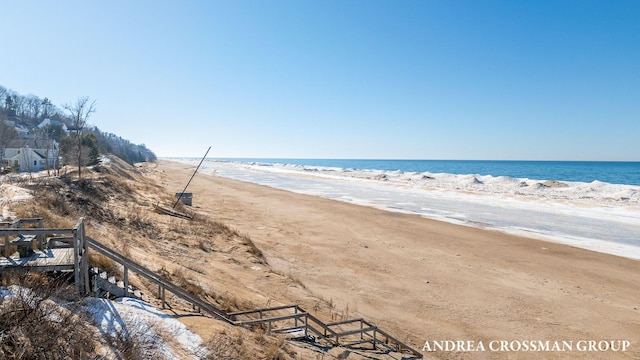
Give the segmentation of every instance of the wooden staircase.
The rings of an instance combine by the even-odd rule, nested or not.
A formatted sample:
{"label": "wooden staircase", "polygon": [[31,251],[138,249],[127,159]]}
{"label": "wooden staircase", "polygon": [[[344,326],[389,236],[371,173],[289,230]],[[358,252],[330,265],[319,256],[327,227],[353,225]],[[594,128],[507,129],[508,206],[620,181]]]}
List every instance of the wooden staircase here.
{"label": "wooden staircase", "polygon": [[[267,334],[283,334],[289,338],[335,346],[339,346],[363,351],[380,349],[403,354],[403,359],[418,359],[423,358],[422,354],[364,319],[356,319],[329,323],[325,323],[297,305],[290,305],[227,313],[208,302],[176,285],[161,275],[152,271],[86,235],[84,231],[84,222],[82,217],[73,229],[43,229],[42,219],[28,219],[39,224],[37,229],[19,228],[23,222],[0,224],[10,228],[0,228],[0,237],[18,236],[22,239],[32,236],[39,249],[44,248],[45,238],[47,247],[61,248],[47,250],[70,250],[69,259],[74,259],[65,264],[63,268],[47,265],[19,266],[24,269],[42,271],[65,270],[74,270],[76,292],[81,295],[101,295],[110,294],[116,297],[142,297],[142,293],[130,285],[128,279],[130,271],[158,286],[158,298],[161,299],[163,309],[167,305],[166,298],[167,291],[191,304],[199,312],[203,312],[217,319],[236,326],[265,328]],[[119,280],[96,268],[90,268],[88,258],[90,249],[124,266],[123,279]],[[0,264],[0,276],[3,270],[10,270],[17,267]],[[5,240],[3,247],[4,252],[11,244],[11,240]]]}
{"label": "wooden staircase", "polygon": [[321,341],[330,345],[367,350],[360,345],[371,344],[371,350],[376,350],[384,348],[390,351],[409,355],[411,357],[405,359],[418,359],[424,357],[421,353],[380,329],[373,324],[361,318],[329,323],[325,323],[309,313],[297,305],[282,306],[230,313],[228,314],[233,320],[235,325],[242,326],[265,326],[268,334],[274,333],[288,335],[292,338],[303,339],[315,342]]}

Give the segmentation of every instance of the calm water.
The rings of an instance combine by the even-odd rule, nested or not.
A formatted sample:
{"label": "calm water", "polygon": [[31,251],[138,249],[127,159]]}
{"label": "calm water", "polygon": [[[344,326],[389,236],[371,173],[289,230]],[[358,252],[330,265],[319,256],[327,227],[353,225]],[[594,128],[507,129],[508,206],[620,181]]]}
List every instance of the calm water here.
{"label": "calm water", "polygon": [[543,180],[551,180],[585,182],[599,181],[614,184],[640,185],[640,162],[606,162],[584,161],[493,161],[471,160],[366,160],[344,159],[270,159],[248,158],[218,158],[210,160],[288,164],[331,167],[351,169],[362,169],[413,172],[421,172],[502,176]]}

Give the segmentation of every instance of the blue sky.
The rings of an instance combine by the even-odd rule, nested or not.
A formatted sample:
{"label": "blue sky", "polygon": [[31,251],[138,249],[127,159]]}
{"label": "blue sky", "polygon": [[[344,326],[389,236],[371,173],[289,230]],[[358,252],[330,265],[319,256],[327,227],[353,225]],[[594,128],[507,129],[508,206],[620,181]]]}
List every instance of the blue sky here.
{"label": "blue sky", "polygon": [[0,32],[1,36],[0,85],[21,93],[50,98],[57,106],[86,95],[97,101],[97,111],[89,121],[104,131],[113,132],[136,143],[144,143],[159,156],[201,156],[212,145],[211,157],[583,160],[640,160],[640,1],[364,1],[29,1],[0,0]]}

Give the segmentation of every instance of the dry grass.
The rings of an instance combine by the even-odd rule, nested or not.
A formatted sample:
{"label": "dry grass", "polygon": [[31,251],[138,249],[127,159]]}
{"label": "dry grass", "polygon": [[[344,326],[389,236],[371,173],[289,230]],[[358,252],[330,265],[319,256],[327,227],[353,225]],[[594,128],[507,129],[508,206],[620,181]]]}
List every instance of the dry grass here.
{"label": "dry grass", "polygon": [[223,332],[208,339],[203,345],[210,351],[205,360],[225,360],[250,359],[251,355],[249,350],[245,343],[244,336],[241,330],[237,330],[229,334]]}
{"label": "dry grass", "polygon": [[257,330],[249,335],[245,329],[234,329],[233,331],[227,332],[226,330],[208,339],[203,345],[211,351],[205,359],[226,360],[242,360],[246,359],[267,360],[280,360],[303,359],[302,357],[297,357],[295,351],[289,346],[284,337],[280,336],[269,336],[265,334],[263,330]]}
{"label": "dry grass", "polygon": [[89,252],[89,262],[92,267],[96,267],[110,275],[122,278],[123,276],[123,271],[121,268],[121,266],[114,261],[107,257],[100,254],[93,252]]}
{"label": "dry grass", "polygon": [[177,285],[189,292],[202,298],[206,296],[207,292],[196,280],[188,276],[185,271],[181,268],[177,268],[171,273],[170,280],[172,281]]}
{"label": "dry grass", "polygon": [[11,207],[11,211],[15,213],[17,219],[24,218],[43,218],[44,220],[45,227],[50,228],[73,228],[77,221],[75,222],[67,217],[61,216],[55,212],[47,208],[37,204],[29,203]]}
{"label": "dry grass", "polygon": [[[178,203],[175,210],[194,215],[194,220],[190,221],[154,213],[149,205],[160,202],[172,205],[175,201],[174,194],[162,193],[160,187],[124,167],[113,170],[107,164],[93,174],[85,171],[86,177],[80,180],[71,176],[63,176],[60,180],[51,179],[33,188],[35,198],[28,205],[16,206],[14,210],[18,217],[44,217],[46,227],[72,228],[80,217],[85,217],[89,235],[108,244],[115,244],[115,249],[130,258],[146,246],[145,251],[149,251],[160,262],[149,267],[154,268],[165,266],[160,272],[165,277],[192,294],[211,301],[224,311],[237,311],[253,309],[257,306],[234,291],[209,289],[198,280],[200,275],[208,275],[207,262],[186,262],[179,266],[182,254],[195,251],[210,261],[213,257],[248,267],[256,263],[268,265],[261,250],[255,245],[250,237],[222,223],[195,214],[191,208]],[[212,353],[207,359],[292,359],[294,355],[284,339],[268,336],[261,332],[254,336],[242,328],[238,331],[209,339],[206,345]],[[111,346],[118,349],[121,359],[133,359],[141,356],[135,343],[131,339],[117,337],[109,340]],[[122,267],[105,257],[90,251],[90,263],[115,276],[122,278]],[[157,286],[140,277],[140,283],[151,293],[156,292]],[[290,281],[304,287],[301,281],[292,274],[287,274]],[[103,234],[95,237],[92,231]],[[122,178],[115,177],[127,174]]]}
{"label": "dry grass", "polygon": [[[16,285],[20,288],[14,288],[14,295],[0,300],[0,359],[49,359],[94,358],[97,343],[93,333],[90,329],[90,323],[86,314],[78,310],[78,299],[73,298],[73,293],[64,277],[51,278],[40,273],[14,273],[3,276],[3,283]],[[61,302],[66,302],[63,307],[57,304]]]}

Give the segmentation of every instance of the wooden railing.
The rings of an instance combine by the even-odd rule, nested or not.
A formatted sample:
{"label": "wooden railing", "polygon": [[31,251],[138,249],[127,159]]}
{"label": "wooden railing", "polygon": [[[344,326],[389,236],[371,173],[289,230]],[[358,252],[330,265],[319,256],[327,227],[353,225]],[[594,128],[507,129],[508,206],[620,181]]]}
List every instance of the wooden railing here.
{"label": "wooden railing", "polygon": [[[76,291],[83,296],[91,294],[88,255],[88,249],[93,250],[123,266],[125,295],[129,290],[128,277],[129,269],[158,286],[158,296],[162,301],[162,307],[166,304],[165,294],[166,290],[185,300],[206,313],[229,324],[240,326],[266,325],[268,333],[283,333],[296,334],[307,339],[312,335],[324,340],[334,346],[345,346],[352,347],[359,344],[371,343],[374,351],[379,344],[389,350],[404,354],[408,354],[414,359],[423,358],[422,354],[363,319],[356,319],[330,323],[325,323],[297,305],[289,305],[228,313],[195,295],[183,289],[164,277],[141,265],[101,243],[85,235],[84,220],[80,219],[77,225],[70,229],[45,229],[41,218],[36,218],[0,223],[0,236],[5,236],[5,250],[10,242],[9,237],[13,235],[28,236],[36,236],[40,239],[38,245],[42,249],[44,236],[55,235],[52,239],[72,242],[74,253],[74,264]],[[23,228],[22,224],[37,224],[38,228]],[[59,235],[72,235],[62,237]]]}
{"label": "wooden railing", "polygon": [[[86,271],[81,271],[81,269],[86,269],[88,262],[88,255],[85,241],[84,240],[84,221],[82,217],[74,228],[44,228],[44,223],[42,218],[28,218],[26,219],[21,219],[11,222],[0,222],[0,228],[0,236],[4,236],[4,256],[8,257],[8,250],[12,243],[29,248],[33,246],[31,241],[24,241],[20,240],[28,237],[37,240],[37,246],[39,250],[44,250],[44,238],[51,235],[71,235],[73,241],[74,269],[76,292],[80,294],[85,294],[89,292],[89,279]],[[24,228],[23,224],[37,224],[37,228]],[[10,237],[18,235],[21,239],[10,240]]]}
{"label": "wooden railing", "polygon": [[[341,346],[352,347],[360,344],[371,343],[374,351],[379,344],[392,351],[409,355],[413,358],[423,358],[422,354],[396,338],[381,330],[376,326],[363,319],[356,319],[330,323],[325,323],[307,312],[297,305],[288,305],[276,307],[229,313],[228,316],[234,320],[234,324],[242,326],[249,326],[266,324],[268,333],[290,333],[297,329],[300,337],[307,337],[311,333],[335,346]],[[342,329],[342,328],[356,325],[356,328]],[[239,319],[241,316],[248,319]]]}
{"label": "wooden railing", "polygon": [[91,238],[87,237],[88,247],[120,264],[124,267],[124,283],[125,289],[128,289],[128,271],[130,270],[136,273],[140,276],[158,285],[159,289],[159,297],[162,301],[163,308],[166,303],[165,294],[166,289],[178,297],[190,302],[192,305],[214,317],[228,323],[232,323],[225,312],[217,308],[208,302],[201,299],[196,295],[189,292],[176,285],[162,276],[131,260],[97,241]]}

